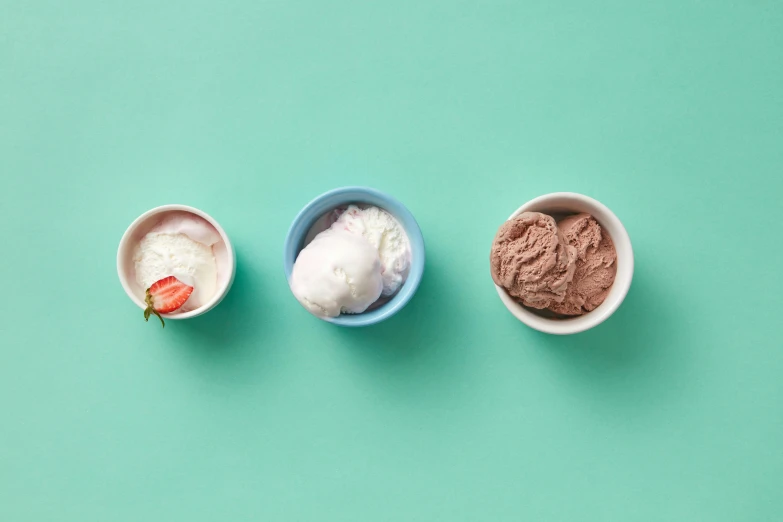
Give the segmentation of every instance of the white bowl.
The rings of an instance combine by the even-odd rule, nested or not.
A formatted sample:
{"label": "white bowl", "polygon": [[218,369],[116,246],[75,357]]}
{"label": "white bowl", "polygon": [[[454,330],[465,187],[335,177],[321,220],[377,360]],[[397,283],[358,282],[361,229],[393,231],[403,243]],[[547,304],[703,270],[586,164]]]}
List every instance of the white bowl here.
{"label": "white bowl", "polygon": [[117,268],[120,281],[128,297],[143,311],[146,307],[144,300],[146,290],[137,283],[133,256],[135,247],[148,232],[155,225],[169,212],[188,212],[204,219],[215,228],[223,240],[213,245],[213,251],[216,259],[217,269],[217,290],[214,296],[202,306],[194,310],[178,313],[162,314],[166,319],[177,320],[200,316],[218,305],[228,292],[234,280],[236,259],[234,250],[227,235],[219,223],[206,213],[193,207],[182,205],[173,204],[157,207],[146,212],[133,221],[123,235],[118,248],[117,257]]}
{"label": "white bowl", "polygon": [[634,258],[631,242],[627,232],[622,223],[610,209],[596,200],[577,193],[560,192],[543,195],[524,204],[510,216],[509,220],[524,212],[539,212],[547,214],[572,214],[585,212],[592,215],[613,240],[617,254],[617,272],[612,288],[603,303],[594,310],[583,315],[569,318],[552,318],[544,317],[521,304],[502,287],[495,285],[498,294],[509,311],[518,319],[530,327],[545,333],[563,335],[579,333],[594,327],[606,320],[618,309],[630,289],[634,268]]}

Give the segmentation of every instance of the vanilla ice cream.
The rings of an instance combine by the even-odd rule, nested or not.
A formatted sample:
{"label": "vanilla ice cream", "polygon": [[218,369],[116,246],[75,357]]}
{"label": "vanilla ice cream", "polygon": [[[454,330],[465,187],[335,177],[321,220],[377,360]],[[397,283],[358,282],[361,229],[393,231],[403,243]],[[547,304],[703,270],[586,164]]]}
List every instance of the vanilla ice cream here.
{"label": "vanilla ice cream", "polygon": [[397,292],[407,277],[410,268],[411,256],[410,242],[403,228],[397,220],[387,212],[377,207],[372,206],[365,208],[361,208],[355,205],[350,205],[337,219],[331,229],[343,229],[362,236],[366,239],[377,249],[381,264],[381,273],[383,281],[383,288],[382,295],[386,297],[391,296]]}
{"label": "vanilla ice cream", "polygon": [[291,290],[302,305],[314,315],[322,317],[335,317],[343,313],[350,313],[354,314],[363,312],[380,297],[383,288],[378,251],[362,236],[342,230],[331,228],[319,234],[300,252],[294,265],[291,278]]}
{"label": "vanilla ice cream", "polygon": [[323,317],[335,317],[341,313],[362,313],[383,298],[388,298],[394,295],[404,283],[408,275],[411,261],[411,249],[408,237],[400,223],[386,211],[374,206],[362,207],[351,205],[344,209],[337,209],[320,218],[307,235],[306,242],[313,238],[300,253],[294,265],[290,283],[292,291],[302,305],[315,315]]}
{"label": "vanilla ice cream", "polygon": [[212,246],[221,241],[221,237],[212,225],[202,218],[188,212],[170,212],[147,233],[136,247],[133,258],[138,285],[147,290],[154,282],[172,275],[195,290],[179,310],[184,312],[197,309],[207,303],[217,292],[217,266]]}

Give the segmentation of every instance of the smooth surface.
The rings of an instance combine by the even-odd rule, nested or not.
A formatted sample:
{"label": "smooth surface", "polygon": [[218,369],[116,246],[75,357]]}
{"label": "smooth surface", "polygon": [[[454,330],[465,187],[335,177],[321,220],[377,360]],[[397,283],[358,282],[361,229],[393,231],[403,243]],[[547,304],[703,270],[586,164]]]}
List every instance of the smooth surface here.
{"label": "smooth surface", "polygon": [[[425,521],[779,521],[783,506],[783,343],[780,211],[783,188],[783,6],[773,1],[572,1],[228,2],[0,1],[0,231],[7,247],[0,261],[4,292],[0,311],[0,521]],[[611,207],[628,229],[637,259],[633,287],[616,315],[587,333],[562,338],[541,334],[520,323],[503,307],[491,283],[487,256],[496,229],[517,207],[536,196],[557,191],[587,193]],[[291,296],[281,269],[283,239],[294,216],[313,196],[344,185],[369,185],[394,195],[415,214],[428,244],[426,274],[414,299],[395,317],[367,329],[342,329],[311,317]],[[207,315],[161,327],[144,321],[117,281],[114,253],[125,227],[145,209],[181,201],[215,216],[233,241],[237,256],[236,282],[226,299]]]}
{"label": "smooth surface", "polygon": [[620,220],[608,207],[591,197],[571,192],[561,192],[542,195],[527,202],[508,217],[509,221],[524,212],[540,212],[551,215],[557,219],[563,214],[589,213],[599,222],[604,231],[613,239],[617,255],[617,270],[614,282],[603,303],[590,313],[572,318],[552,318],[543,316],[522,305],[518,300],[509,295],[507,291],[493,282],[499,297],[508,310],[523,323],[544,333],[559,335],[570,335],[586,331],[597,326],[609,318],[621,305],[627,295],[632,283],[634,267],[634,259],[632,243],[624,226]]}
{"label": "smooth surface", "polygon": [[300,251],[304,248],[307,235],[317,220],[332,210],[354,203],[363,203],[376,206],[385,210],[394,216],[406,231],[411,247],[411,260],[409,273],[405,283],[395,295],[385,303],[377,308],[356,315],[342,314],[337,317],[318,318],[339,326],[354,327],[369,326],[387,320],[403,309],[414,296],[421,282],[426,262],[425,242],[420,228],[415,218],[403,203],[390,195],[369,187],[352,186],[335,188],[317,196],[301,209],[291,223],[283,245],[283,266],[286,279],[290,283],[293,266]]}

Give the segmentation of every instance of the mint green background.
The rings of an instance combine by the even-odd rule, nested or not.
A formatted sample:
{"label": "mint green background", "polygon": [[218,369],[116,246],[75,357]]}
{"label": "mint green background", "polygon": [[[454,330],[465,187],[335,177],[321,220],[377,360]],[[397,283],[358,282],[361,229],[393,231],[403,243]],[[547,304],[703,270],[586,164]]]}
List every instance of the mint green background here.
{"label": "mint green background", "polygon": [[[778,1],[552,2],[270,2],[140,1],[0,2],[0,152],[3,297],[0,307],[0,521],[278,520],[305,521],[657,521],[773,521],[783,513],[783,366],[780,227],[783,153],[783,8]],[[559,339],[534,332],[512,318],[497,298],[488,273],[488,249],[496,228],[519,204],[558,189],[588,193],[610,206],[626,224],[638,258],[634,285],[623,307],[605,325],[581,335]],[[382,325],[352,332],[312,319],[291,297],[282,273],[282,245],[288,225],[302,206],[322,191],[348,184],[367,184],[394,194],[417,216],[429,247],[425,278],[416,297],[402,313]],[[238,269],[234,288],[222,305],[204,317],[161,328],[145,323],[116,280],[115,250],[126,225],[148,208],[179,202],[203,208],[219,220],[236,244]]]}

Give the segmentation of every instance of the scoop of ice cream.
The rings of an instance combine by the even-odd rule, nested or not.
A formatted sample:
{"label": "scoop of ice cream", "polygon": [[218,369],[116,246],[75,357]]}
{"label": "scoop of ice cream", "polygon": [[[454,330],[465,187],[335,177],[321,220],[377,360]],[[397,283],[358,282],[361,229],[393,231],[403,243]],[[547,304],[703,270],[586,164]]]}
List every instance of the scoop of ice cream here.
{"label": "scoop of ice cream", "polygon": [[186,212],[174,212],[167,215],[145,235],[135,249],[133,257],[137,283],[145,290],[155,282],[169,276],[173,276],[194,289],[191,295],[178,311],[188,311],[197,309],[207,303],[217,292],[217,267],[212,245],[220,241],[220,235],[206,220]]}
{"label": "scoop of ice cream", "polygon": [[568,287],[563,301],[550,304],[548,308],[557,313],[565,315],[582,315],[595,309],[605,300],[615,279],[617,267],[616,263],[617,255],[613,242],[600,225],[591,215],[584,213],[563,218],[557,225],[567,243],[577,249],[576,266],[574,276]]}
{"label": "scoop of ice cream", "polygon": [[351,205],[340,214],[335,223],[330,226],[334,230],[344,230],[360,235],[366,239],[377,249],[380,260],[381,272],[383,283],[382,296],[390,296],[396,293],[405,281],[409,272],[411,259],[411,251],[409,239],[402,226],[391,214],[377,207],[372,206],[365,208],[361,208],[355,205]]}
{"label": "scoop of ice cream", "polygon": [[540,309],[563,301],[569,283],[574,275],[577,248],[566,244],[553,218],[547,215],[535,212],[525,212],[501,225],[494,239],[490,255],[491,275],[496,284],[506,289],[509,294],[520,299],[524,305]]}
{"label": "scoop of ice cream", "polygon": [[314,315],[322,317],[335,317],[342,313],[362,313],[380,297],[383,287],[378,250],[363,236],[343,230],[331,228],[319,234],[299,253],[293,268],[290,284],[292,292],[303,306]]}

